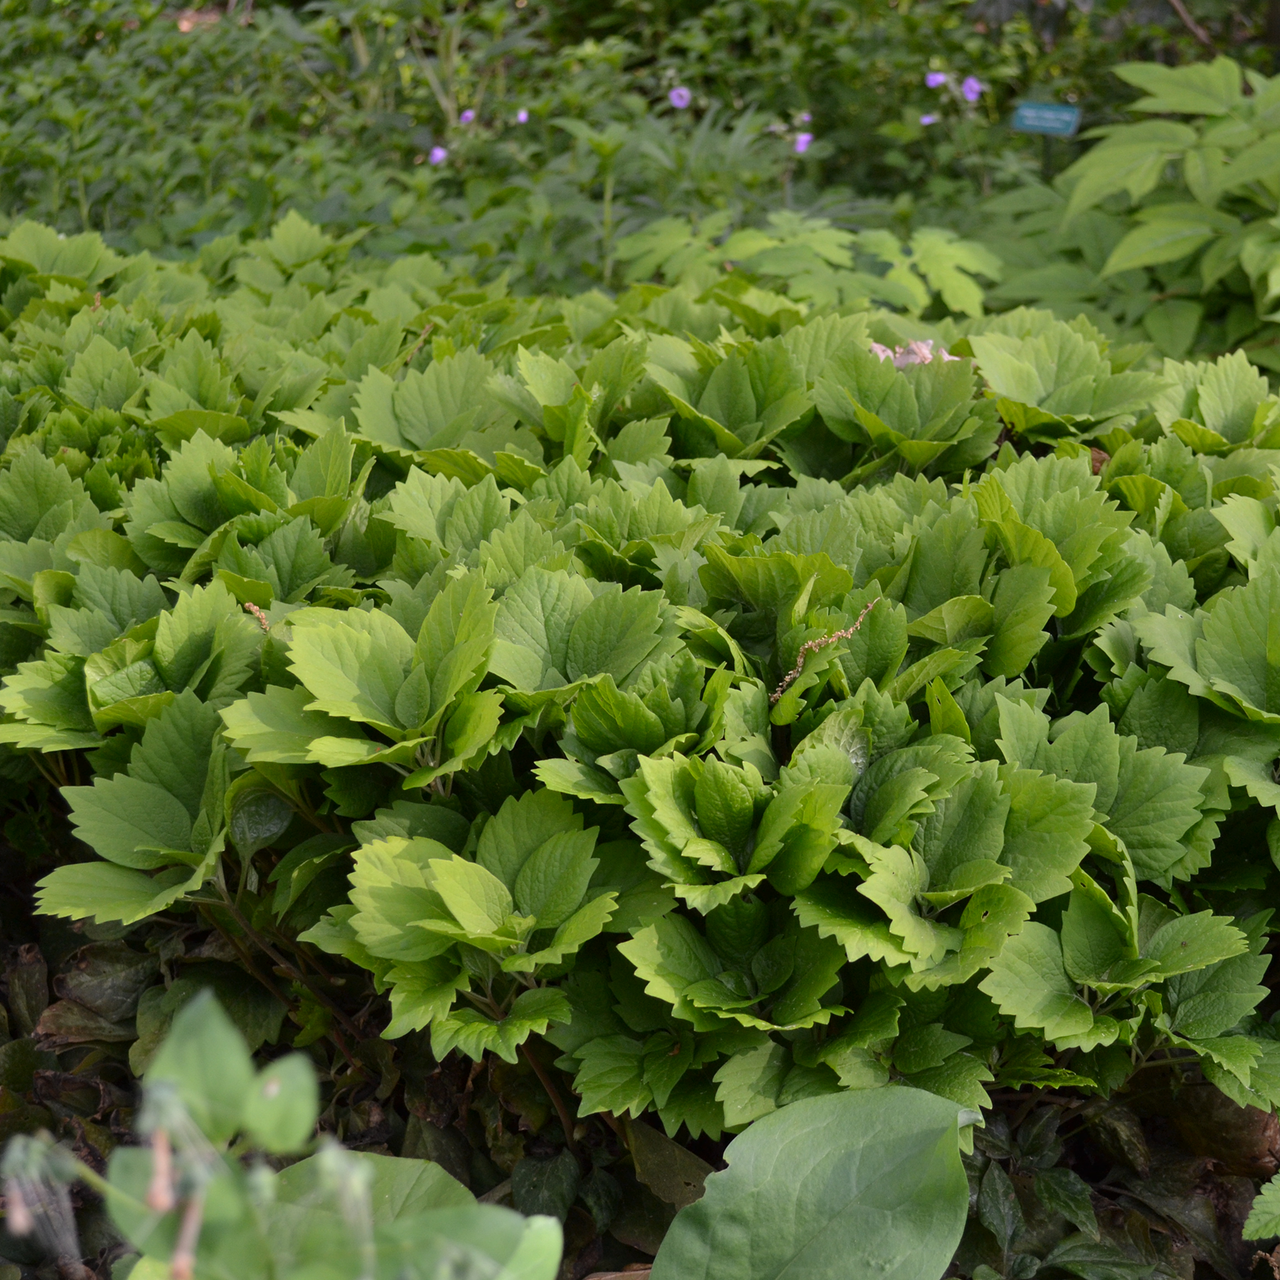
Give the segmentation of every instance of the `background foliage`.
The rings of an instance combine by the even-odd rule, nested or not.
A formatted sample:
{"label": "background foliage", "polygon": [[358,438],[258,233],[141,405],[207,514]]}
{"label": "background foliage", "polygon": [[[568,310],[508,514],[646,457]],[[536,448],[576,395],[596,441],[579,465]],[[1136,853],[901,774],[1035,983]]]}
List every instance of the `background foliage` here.
{"label": "background foliage", "polygon": [[[743,1183],[828,1104],[920,1097],[964,1154],[971,1213],[951,1271],[969,1278],[1246,1276],[1280,1220],[1254,1181],[1276,1172],[1280,1061],[1269,972],[1277,842],[1276,569],[1275,138],[1269,12],[915,4],[520,6],[164,10],[132,4],[85,7],[7,3],[0,26],[0,590],[3,992],[0,1137],[50,1129],[93,1176],[130,1159],[135,1085],[209,987],[264,1070],[307,1059],[321,1130],[366,1155],[438,1163],[464,1195],[560,1220],[565,1278],[636,1264],[712,1278],[739,1266],[715,1234],[729,1222],[772,1223]],[[24,1276],[50,1251],[109,1270],[142,1236],[77,1189],[73,1245],[0,1237],[0,1255]],[[1077,100],[1093,135],[1043,148],[1005,123],[1020,98]],[[73,1176],[36,1143],[29,1168]],[[957,1179],[921,1151],[919,1178]]]}

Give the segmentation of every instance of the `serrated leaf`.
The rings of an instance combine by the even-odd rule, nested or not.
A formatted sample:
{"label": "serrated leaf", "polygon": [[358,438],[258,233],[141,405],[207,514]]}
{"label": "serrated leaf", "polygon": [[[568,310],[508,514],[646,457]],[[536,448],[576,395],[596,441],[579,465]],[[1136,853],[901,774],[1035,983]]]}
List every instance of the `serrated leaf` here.
{"label": "serrated leaf", "polygon": [[1064,970],[1062,948],[1058,935],[1042,924],[1032,922],[1027,924],[1019,935],[1011,939],[1000,954],[993,960],[990,973],[979,985],[1019,1027],[1041,1029],[1050,1040],[1086,1035],[1095,1022],[1088,1006],[1079,996]]}

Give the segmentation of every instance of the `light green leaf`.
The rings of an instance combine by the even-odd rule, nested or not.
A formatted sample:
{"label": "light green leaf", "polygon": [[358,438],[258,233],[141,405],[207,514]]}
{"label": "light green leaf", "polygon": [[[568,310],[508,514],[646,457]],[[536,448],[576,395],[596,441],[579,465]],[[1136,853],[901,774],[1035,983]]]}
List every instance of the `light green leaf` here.
{"label": "light green leaf", "polygon": [[1083,1036],[1092,1028],[1094,1019],[1087,1004],[1080,998],[1065,971],[1062,947],[1058,935],[1042,924],[1031,922],[1017,936],[1012,938],[991,964],[991,972],[978,985],[1019,1028],[1042,1030],[1048,1040]]}

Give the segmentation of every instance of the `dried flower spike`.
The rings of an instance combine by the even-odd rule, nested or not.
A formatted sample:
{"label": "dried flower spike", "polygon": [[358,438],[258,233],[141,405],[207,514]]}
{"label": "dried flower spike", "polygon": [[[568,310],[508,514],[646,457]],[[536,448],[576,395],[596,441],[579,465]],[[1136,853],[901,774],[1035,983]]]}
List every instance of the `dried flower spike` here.
{"label": "dried flower spike", "polygon": [[802,673],[805,659],[809,653],[814,652],[841,640],[849,638],[859,630],[862,623],[880,597],[876,597],[865,606],[854,623],[849,627],[823,638],[806,642],[800,647],[794,667],[788,672],[770,698],[770,706],[776,705],[783,694]]}
{"label": "dried flower spike", "polygon": [[145,1201],[148,1207],[156,1213],[166,1213],[174,1207],[175,1200],[172,1165],[172,1151],[167,1130],[157,1127],[152,1136],[153,1170]]}
{"label": "dried flower spike", "polygon": [[270,628],[270,624],[265,614],[261,608],[252,602],[246,602],[243,606],[244,611],[252,615],[258,622],[264,633],[269,632]]}

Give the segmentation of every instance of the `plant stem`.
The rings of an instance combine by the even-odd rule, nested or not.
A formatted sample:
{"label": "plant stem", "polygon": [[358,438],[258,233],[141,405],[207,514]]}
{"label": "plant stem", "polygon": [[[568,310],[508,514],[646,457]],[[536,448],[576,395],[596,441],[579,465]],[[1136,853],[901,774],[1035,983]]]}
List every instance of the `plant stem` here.
{"label": "plant stem", "polygon": [[196,1248],[202,1223],[204,1200],[204,1191],[200,1190],[192,1195],[185,1206],[170,1266],[171,1280],[190,1280],[194,1273]]}
{"label": "plant stem", "polygon": [[612,273],[613,265],[613,204],[615,177],[611,162],[604,181],[603,204],[602,233],[603,262],[602,267],[602,282],[607,288]]}
{"label": "plant stem", "polygon": [[358,1042],[362,1037],[360,1031],[341,1008],[329,997],[315,987],[301,971],[266,939],[251,926],[227,892],[225,887],[219,883],[218,887],[226,908],[246,936],[292,979],[307,989],[315,999],[329,1010],[349,1034]]}
{"label": "plant stem", "polygon": [[566,1144],[571,1154],[582,1164],[580,1149],[574,1135],[574,1122],[560,1093],[530,1047],[529,1042],[520,1045],[520,1050],[547,1093],[557,1113],[566,1137]]}

